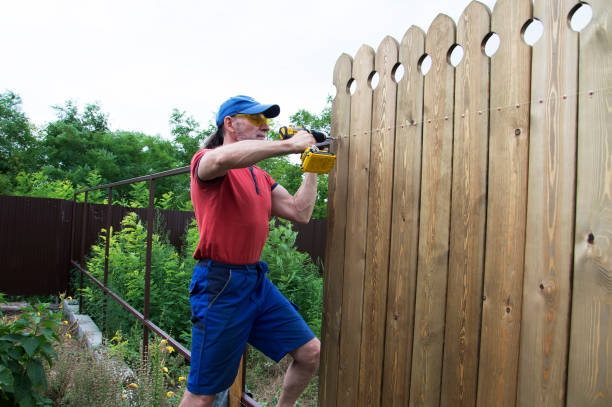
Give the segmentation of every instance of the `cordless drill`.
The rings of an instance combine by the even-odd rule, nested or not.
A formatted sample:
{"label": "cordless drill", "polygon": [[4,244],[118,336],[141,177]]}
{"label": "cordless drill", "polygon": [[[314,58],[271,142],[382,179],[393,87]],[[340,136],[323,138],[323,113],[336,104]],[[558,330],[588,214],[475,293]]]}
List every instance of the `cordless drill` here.
{"label": "cordless drill", "polygon": [[[329,151],[330,143],[331,138],[321,131],[305,129],[301,127],[288,126],[284,126],[279,129],[279,132],[281,139],[288,139],[302,130],[306,131],[313,135],[317,142],[314,146],[309,147],[302,153],[301,158],[302,165],[301,166],[302,171],[307,172],[326,174],[332,169],[335,163],[336,156]],[[327,151],[322,151],[321,148],[324,148],[327,147]]]}

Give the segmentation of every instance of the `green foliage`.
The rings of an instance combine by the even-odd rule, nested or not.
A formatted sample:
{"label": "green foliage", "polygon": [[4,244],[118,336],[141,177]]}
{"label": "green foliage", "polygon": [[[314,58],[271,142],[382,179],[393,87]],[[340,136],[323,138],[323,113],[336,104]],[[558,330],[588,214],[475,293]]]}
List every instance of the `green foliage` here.
{"label": "green foliage", "polygon": [[42,395],[47,386],[46,378],[43,364],[45,360],[50,367],[57,356],[52,344],[60,342],[57,334],[61,320],[59,314],[49,310],[48,304],[43,303],[35,306],[28,306],[18,318],[13,320],[7,317],[3,317],[0,324],[0,405],[37,406],[48,406],[50,401]]}
{"label": "green foliage", "polygon": [[270,222],[270,233],[262,254],[262,260],[267,262],[269,266],[269,276],[271,280],[287,298],[299,307],[299,312],[317,336],[320,336],[323,280],[319,273],[318,267],[313,263],[310,254],[299,252],[294,244],[298,233],[293,230],[290,221],[280,220]]}
{"label": "green foliage", "polygon": [[[188,284],[192,268],[186,269],[175,248],[158,233],[154,233],[152,239],[152,255],[150,305],[150,317],[158,326],[177,337],[186,338],[190,337],[190,316]],[[109,246],[109,271],[108,282],[110,288],[142,313],[144,306],[144,289],[146,258],[146,243],[147,231],[135,213],[130,213],[122,221],[122,229],[118,232],[111,231]],[[105,333],[112,337],[116,331],[129,332],[134,323],[134,319],[127,316],[114,301],[109,301],[107,307],[107,320]],[[90,257],[87,263],[87,268],[98,280],[103,280],[107,232],[103,229],[98,242],[91,249]],[[101,325],[102,320],[103,300],[101,291],[90,283],[83,290],[85,311]]]}
{"label": "green foliage", "polygon": [[332,111],[331,106],[332,98],[328,95],[326,106],[319,115],[311,113],[303,109],[290,116],[290,120],[292,124],[306,128],[319,130],[329,134],[331,131],[331,115]]}
{"label": "green foliage", "polygon": [[13,92],[8,91],[0,94],[0,194],[7,194],[13,189],[14,176],[21,171],[30,171],[40,165],[40,160],[41,154],[40,143],[35,134],[34,129],[25,115],[21,110],[22,99]]}

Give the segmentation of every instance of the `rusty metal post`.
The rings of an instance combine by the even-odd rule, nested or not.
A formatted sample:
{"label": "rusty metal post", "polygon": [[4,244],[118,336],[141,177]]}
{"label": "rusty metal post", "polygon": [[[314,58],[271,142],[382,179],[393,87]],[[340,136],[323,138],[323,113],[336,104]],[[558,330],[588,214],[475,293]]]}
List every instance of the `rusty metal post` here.
{"label": "rusty metal post", "polygon": [[[106,236],[105,252],[104,275],[104,286],[108,286],[108,276],[109,254],[110,242],[111,238],[112,216],[112,199],[113,189],[111,186],[108,191],[107,219]],[[106,332],[107,303],[106,294],[103,297],[103,314],[102,333]]]}
{"label": "rusty metal post", "polygon": [[[76,195],[77,197],[76,191],[73,195],[72,207],[71,228],[71,236],[69,253],[70,261],[74,260],[74,250],[75,228],[76,206]],[[73,295],[73,293],[69,292],[68,295]],[[69,284],[69,290],[67,291],[70,291],[70,286]]]}
{"label": "rusty metal post", "polygon": [[[87,228],[87,223],[88,201],[88,191],[85,192],[83,211],[83,217],[82,230],[81,241],[80,264],[84,265],[85,244],[85,240]],[[80,276],[79,304],[79,313],[82,314],[83,298],[82,299],[83,283],[83,273],[81,273]]]}
{"label": "rusty metal post", "polygon": [[[155,178],[150,179],[149,192],[149,205],[147,213],[147,236],[146,259],[145,279],[144,296],[144,318],[148,321],[150,317],[149,313],[150,309],[150,290],[151,268],[152,246],[152,240],[154,219],[154,205],[155,183]],[[145,324],[143,327],[143,363],[147,363],[148,349],[148,332],[149,328]]]}

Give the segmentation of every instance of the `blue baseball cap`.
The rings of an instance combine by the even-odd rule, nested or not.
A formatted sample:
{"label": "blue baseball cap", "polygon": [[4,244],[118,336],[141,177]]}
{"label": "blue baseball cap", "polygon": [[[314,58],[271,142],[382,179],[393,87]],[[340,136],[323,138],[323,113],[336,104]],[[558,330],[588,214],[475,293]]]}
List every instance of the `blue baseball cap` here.
{"label": "blue baseball cap", "polygon": [[269,105],[261,104],[251,97],[243,95],[239,95],[230,98],[221,104],[216,119],[217,127],[221,126],[225,117],[228,116],[233,116],[237,114],[257,114],[262,113],[265,117],[270,118],[278,116],[280,112],[280,107],[275,104]]}

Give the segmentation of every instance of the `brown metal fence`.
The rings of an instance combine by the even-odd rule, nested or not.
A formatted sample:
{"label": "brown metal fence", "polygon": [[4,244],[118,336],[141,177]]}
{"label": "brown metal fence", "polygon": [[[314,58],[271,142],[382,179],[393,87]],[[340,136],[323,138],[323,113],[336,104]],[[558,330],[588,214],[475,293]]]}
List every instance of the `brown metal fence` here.
{"label": "brown metal fence", "polygon": [[[69,291],[71,226],[73,202],[68,200],[0,195],[0,292],[9,295],[51,295]],[[326,220],[312,220],[307,224],[294,224],[294,228],[298,233],[296,244],[298,250],[309,253],[315,262],[324,259]],[[182,246],[185,229],[193,216],[193,212],[155,209],[164,223],[171,243],[180,250]],[[99,236],[101,229],[106,227],[107,205],[95,204],[88,204],[87,227],[83,240],[86,252]],[[113,205],[111,209],[111,224],[114,230],[118,230],[122,219],[130,212],[136,212],[141,219],[146,217],[147,208],[131,208]],[[84,203],[75,203],[75,218],[82,221]],[[83,230],[79,226],[75,230],[75,241],[81,243]],[[80,255],[80,243],[75,248],[75,255]]]}
{"label": "brown metal fence", "polygon": [[[10,295],[50,295],[69,291],[71,225],[74,205],[76,219],[82,220],[84,204],[58,199],[9,196],[0,196],[0,292]],[[101,229],[106,227],[108,211],[107,205],[88,204],[87,224],[85,236],[82,228],[75,228],[75,242],[83,242],[86,252],[98,239]],[[192,212],[156,209],[167,229],[170,242],[178,249],[182,248],[184,231],[193,216]],[[146,209],[111,206],[111,224],[114,230],[118,230],[122,219],[130,212],[135,212],[143,219],[146,215]],[[75,254],[80,254],[80,243],[75,249]]]}

